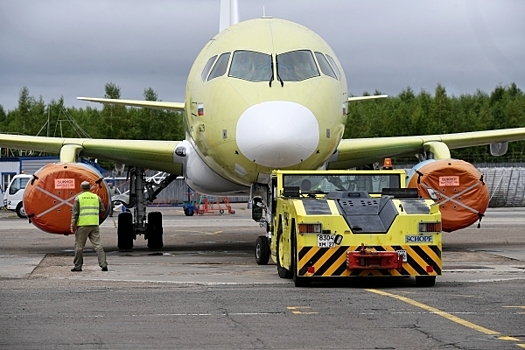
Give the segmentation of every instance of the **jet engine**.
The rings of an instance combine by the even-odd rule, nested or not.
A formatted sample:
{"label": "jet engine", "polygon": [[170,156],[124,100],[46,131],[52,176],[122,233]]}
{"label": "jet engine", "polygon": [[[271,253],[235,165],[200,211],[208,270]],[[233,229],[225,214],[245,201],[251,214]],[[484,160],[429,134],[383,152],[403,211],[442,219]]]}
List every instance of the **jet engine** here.
{"label": "jet engine", "polygon": [[420,163],[410,170],[407,176],[407,187],[417,188],[419,195],[423,198],[431,198],[438,203],[442,217],[442,231],[451,232],[471,225],[482,218],[488,206],[489,200],[489,189],[484,181],[483,176],[473,165],[465,161],[453,159],[439,160],[430,159]]}
{"label": "jet engine", "polygon": [[70,225],[74,200],[81,192],[81,182],[86,181],[91,182],[91,191],[99,196],[106,209],[104,213],[99,216],[102,223],[109,214],[110,204],[110,195],[108,187],[99,171],[91,166],[83,163],[59,163],[57,164],[47,164],[36,172],[26,187],[23,200],[25,210],[30,222],[43,231],[56,234],[70,234]]}

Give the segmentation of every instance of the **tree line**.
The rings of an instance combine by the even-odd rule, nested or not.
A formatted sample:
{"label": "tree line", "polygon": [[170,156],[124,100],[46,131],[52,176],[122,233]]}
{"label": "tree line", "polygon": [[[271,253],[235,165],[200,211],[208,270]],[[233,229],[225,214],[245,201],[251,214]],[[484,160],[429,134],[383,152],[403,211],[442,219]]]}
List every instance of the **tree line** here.
{"label": "tree line", "polygon": [[[521,127],[525,125],[525,94],[513,83],[507,86],[497,86],[492,92],[486,93],[479,90],[472,94],[448,95],[442,84],[437,86],[433,94],[423,90],[416,94],[409,86],[396,96],[391,96],[385,99],[370,100],[350,103],[348,107],[348,115],[344,138],[352,138],[438,134]],[[0,132],[47,136],[104,138],[148,140],[183,140],[184,132],[181,116],[178,112],[110,105],[103,105],[102,109],[90,107],[82,108],[66,107],[62,97],[47,104],[42,99],[31,96],[29,90],[25,87],[20,90],[18,105],[14,110],[6,111],[0,104]],[[453,157],[473,162],[521,162],[525,153],[525,142],[512,142],[506,155],[502,157],[491,157],[488,146],[472,147],[451,152]],[[121,98],[121,88],[112,82],[105,85],[105,98]],[[159,96],[151,87],[144,90],[144,100],[157,101]],[[87,134],[80,134],[77,124]],[[373,94],[382,94],[379,90]]]}
{"label": "tree line", "polygon": [[[64,105],[63,97],[46,104],[41,97],[37,99],[30,95],[29,89],[25,87],[20,90],[18,105],[14,110],[6,111],[0,104],[0,132],[30,135],[66,137],[84,137],[118,139],[153,140],[182,140],[184,135],[181,116],[178,112],[155,109],[131,108],[121,106],[104,104],[101,110],[89,106],[82,108],[68,107]],[[121,90],[115,83],[107,83],[105,87],[105,98],[121,99]],[[144,90],[144,99],[150,101],[158,101],[158,94],[150,87]]]}
{"label": "tree line", "polygon": [[[433,95],[423,90],[416,94],[409,86],[395,97],[349,103],[348,117],[344,135],[345,138],[427,135],[523,127],[525,123],[525,94],[513,83],[508,86],[497,86],[490,94],[478,90],[472,94],[463,94],[459,96],[449,96],[442,85],[437,86]],[[525,154],[525,141],[509,143],[509,149],[506,155],[501,157],[491,157],[488,146],[469,147],[464,149],[451,150],[452,157],[472,162],[522,162]],[[380,95],[381,91],[376,91],[374,95]]]}

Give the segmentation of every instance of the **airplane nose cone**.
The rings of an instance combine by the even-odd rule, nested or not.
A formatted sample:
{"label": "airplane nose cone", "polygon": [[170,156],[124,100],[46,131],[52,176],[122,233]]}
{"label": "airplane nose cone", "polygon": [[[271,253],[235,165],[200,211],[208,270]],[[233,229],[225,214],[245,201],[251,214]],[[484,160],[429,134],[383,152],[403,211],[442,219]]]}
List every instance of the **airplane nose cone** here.
{"label": "airplane nose cone", "polygon": [[287,101],[271,101],[261,103],[250,107],[239,118],[236,130],[236,138],[239,151],[247,158],[259,165],[274,168],[280,168],[292,166],[298,164],[313,154],[317,149],[319,142],[319,124],[313,113],[303,105]]}

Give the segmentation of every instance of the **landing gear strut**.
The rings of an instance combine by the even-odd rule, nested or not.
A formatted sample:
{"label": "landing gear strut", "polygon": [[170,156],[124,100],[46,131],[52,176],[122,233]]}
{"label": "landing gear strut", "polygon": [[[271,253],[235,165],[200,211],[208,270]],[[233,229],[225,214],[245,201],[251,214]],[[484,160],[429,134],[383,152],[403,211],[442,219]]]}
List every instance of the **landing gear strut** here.
{"label": "landing gear strut", "polygon": [[148,241],[148,248],[155,250],[163,248],[163,236],[162,213],[158,212],[150,212],[146,217],[146,210],[147,204],[153,202],[159,193],[175,179],[176,175],[171,174],[167,176],[158,184],[152,181],[146,180],[144,169],[140,168],[130,168],[128,172],[130,183],[129,197],[126,202],[122,200],[127,208],[133,208],[133,214],[126,212],[119,214],[118,218],[117,241],[117,245],[120,250],[129,250],[133,248],[133,240],[135,240],[137,235],[143,234]]}

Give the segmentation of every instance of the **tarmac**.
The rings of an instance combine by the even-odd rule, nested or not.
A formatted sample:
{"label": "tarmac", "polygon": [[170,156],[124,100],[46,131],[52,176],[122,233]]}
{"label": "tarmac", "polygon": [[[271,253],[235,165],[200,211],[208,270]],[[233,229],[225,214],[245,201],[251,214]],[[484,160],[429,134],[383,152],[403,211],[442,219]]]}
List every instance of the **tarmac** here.
{"label": "tarmac", "polygon": [[[84,271],[80,274],[72,274],[69,270],[72,264],[74,240],[73,234],[67,237],[44,233],[24,220],[17,217],[15,213],[0,211],[0,225],[3,238],[0,244],[0,278],[16,278],[91,279],[111,281],[146,282],[178,284],[277,284],[290,282],[277,277],[274,264],[259,266],[254,263],[253,246],[257,236],[264,234],[264,229],[251,220],[250,213],[245,204],[234,204],[236,213],[219,215],[215,213],[186,217],[180,207],[148,208],[163,212],[164,224],[164,248],[158,252],[147,249],[146,242],[139,236],[132,251],[120,251],[115,247],[117,217],[108,218],[101,226],[102,243],[106,249],[110,272],[100,273],[95,253],[88,242],[84,256]],[[525,279],[525,239],[522,232],[525,222],[525,210],[521,208],[506,209],[490,209],[480,228],[472,227],[451,233],[443,233],[443,275],[438,277],[438,283],[461,282],[479,282],[500,280]]]}
{"label": "tarmac", "polygon": [[108,218],[101,226],[101,236],[109,265],[109,272],[102,272],[89,242],[85,251],[83,272],[72,272],[74,236],[48,235],[10,213],[0,213],[0,348],[17,349],[200,349],[525,349],[524,316],[525,244],[524,234],[525,212],[522,208],[490,209],[478,230],[475,226],[451,233],[443,233],[443,274],[432,288],[418,288],[413,278],[355,278],[315,281],[310,288],[295,288],[292,280],[279,278],[274,264],[258,266],[254,258],[254,242],[265,230],[252,221],[245,204],[237,204],[233,215],[213,213],[186,217],[181,208],[147,208],[163,213],[164,248],[151,252],[142,236],[138,238],[132,251],[119,251],[116,246],[117,217]]}

